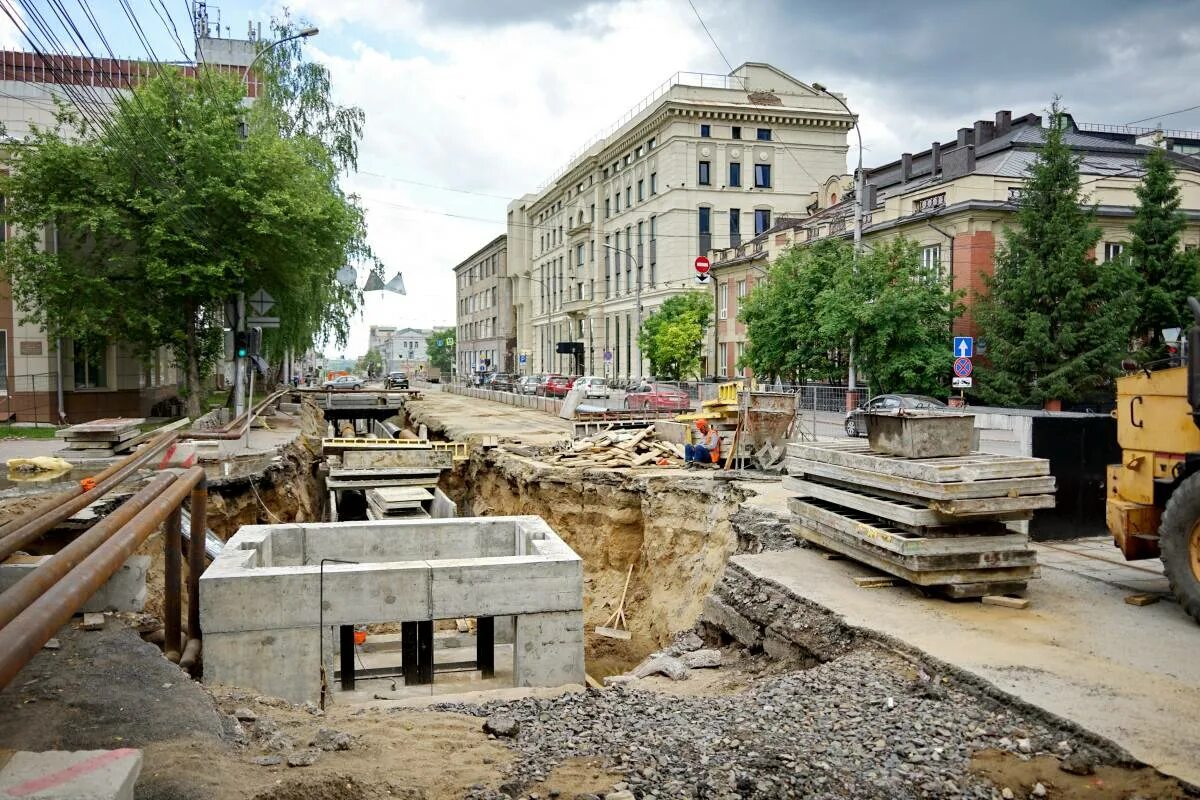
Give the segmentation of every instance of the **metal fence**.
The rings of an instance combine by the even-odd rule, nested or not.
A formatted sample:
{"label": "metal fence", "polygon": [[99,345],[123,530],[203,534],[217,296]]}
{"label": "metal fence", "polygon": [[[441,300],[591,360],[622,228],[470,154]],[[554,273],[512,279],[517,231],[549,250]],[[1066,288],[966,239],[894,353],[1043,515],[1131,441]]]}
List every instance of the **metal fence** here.
{"label": "metal fence", "polygon": [[2,388],[4,392],[0,397],[0,416],[7,420],[37,421],[41,423],[52,424],[58,420],[58,377],[56,373],[40,373],[9,376]]}

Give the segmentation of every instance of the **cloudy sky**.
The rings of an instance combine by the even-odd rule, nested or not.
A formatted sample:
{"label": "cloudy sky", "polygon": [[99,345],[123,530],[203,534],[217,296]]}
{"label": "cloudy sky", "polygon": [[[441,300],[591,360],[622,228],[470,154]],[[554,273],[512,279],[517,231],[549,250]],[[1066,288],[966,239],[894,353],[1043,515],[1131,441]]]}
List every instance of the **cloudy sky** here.
{"label": "cloudy sky", "polygon": [[[233,36],[244,36],[248,20],[265,24],[285,6],[322,29],[307,45],[309,56],[330,66],[337,101],[362,107],[368,116],[358,175],[347,178],[345,187],[360,194],[368,211],[371,242],[391,273],[402,271],[409,295],[370,295],[345,353],[362,353],[369,324],[423,327],[453,323],[454,308],[453,265],[503,231],[505,200],[537,188],[586,142],[677,71],[723,73],[745,61],[767,61],[806,82],[818,81],[844,94],[861,118],[866,164],[877,164],[952,137],[956,129],[1005,108],[1017,114],[1042,110],[1057,93],[1079,121],[1200,130],[1200,0],[979,1],[875,0],[831,4],[764,0],[693,0],[724,56],[712,45],[687,0],[291,0],[285,3],[228,0],[212,3]],[[160,59],[182,57],[159,13],[169,12],[186,35],[188,0],[128,0]],[[118,0],[90,0],[113,45],[123,56],[147,56]],[[0,38],[9,46],[20,37],[0,24]],[[21,0],[42,7],[47,0]]]}

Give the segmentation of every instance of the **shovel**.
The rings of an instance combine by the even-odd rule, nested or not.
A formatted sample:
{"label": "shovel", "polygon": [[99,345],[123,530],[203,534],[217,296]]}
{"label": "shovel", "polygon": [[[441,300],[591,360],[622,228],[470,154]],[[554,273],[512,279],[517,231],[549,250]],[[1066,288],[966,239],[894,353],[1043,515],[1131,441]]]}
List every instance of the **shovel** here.
{"label": "shovel", "polygon": [[596,626],[593,631],[598,635],[610,638],[625,640],[631,639],[631,634],[627,627],[627,623],[624,612],[624,605],[631,575],[633,570],[633,563],[629,568],[619,604],[604,626]]}

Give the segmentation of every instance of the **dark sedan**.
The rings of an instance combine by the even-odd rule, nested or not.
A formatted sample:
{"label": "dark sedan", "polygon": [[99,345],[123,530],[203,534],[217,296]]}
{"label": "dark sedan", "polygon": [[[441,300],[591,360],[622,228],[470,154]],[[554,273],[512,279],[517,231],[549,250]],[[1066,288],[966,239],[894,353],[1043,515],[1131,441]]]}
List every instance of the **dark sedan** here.
{"label": "dark sedan", "polygon": [[876,413],[893,413],[900,410],[931,409],[942,409],[947,408],[945,403],[933,397],[910,394],[886,394],[871,398],[846,414],[844,426],[846,435],[852,437],[864,437],[868,435],[867,425],[868,415]]}

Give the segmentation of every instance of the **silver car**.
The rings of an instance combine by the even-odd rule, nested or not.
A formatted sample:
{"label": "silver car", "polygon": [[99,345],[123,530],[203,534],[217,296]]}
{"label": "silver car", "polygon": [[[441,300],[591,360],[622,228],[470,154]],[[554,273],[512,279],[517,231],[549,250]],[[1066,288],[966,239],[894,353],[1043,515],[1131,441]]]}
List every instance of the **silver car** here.
{"label": "silver car", "polygon": [[584,398],[609,398],[609,390],[605,379],[598,376],[583,376],[575,381],[574,388],[578,388],[582,387]]}
{"label": "silver car", "polygon": [[870,414],[894,412],[903,409],[940,409],[947,408],[945,403],[933,397],[909,394],[887,394],[874,397],[862,403],[856,408],[847,413],[844,424],[846,435],[850,437],[864,437],[868,435],[867,422]]}

